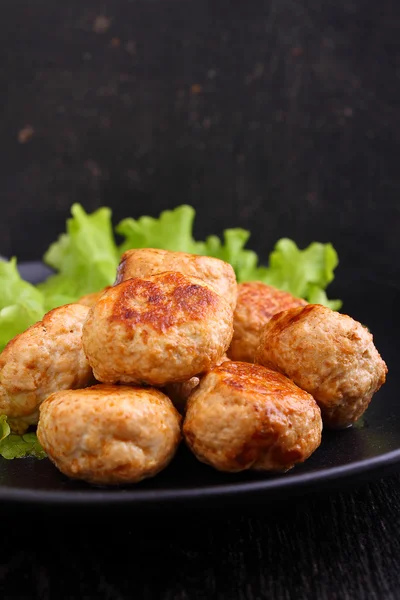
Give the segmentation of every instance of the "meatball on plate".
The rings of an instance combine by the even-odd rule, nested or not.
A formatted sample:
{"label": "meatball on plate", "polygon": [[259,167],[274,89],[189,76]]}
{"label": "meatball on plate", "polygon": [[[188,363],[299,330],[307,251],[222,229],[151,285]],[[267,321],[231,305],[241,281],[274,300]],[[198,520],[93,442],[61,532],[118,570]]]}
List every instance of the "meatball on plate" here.
{"label": "meatball on plate", "polygon": [[386,381],[387,367],[374,344],[372,335],[367,328],[347,315],[336,312],[324,306],[311,304],[305,307],[293,308],[276,314],[264,327],[256,355],[256,362],[282,372],[300,387],[313,395],[321,409],[324,423],[331,428],[342,428],[351,425],[365,412],[373,396]]}
{"label": "meatball on plate", "polygon": [[255,353],[259,344],[261,330],[273,315],[281,311],[293,307],[304,306],[308,303],[304,300],[296,297],[287,292],[279,290],[272,286],[256,281],[251,281],[238,284],[238,296],[234,314],[234,331],[232,341],[228,351],[229,358],[236,361],[254,362]]}
{"label": "meatball on plate", "polygon": [[57,392],[48,397],[41,406],[37,435],[50,460],[66,475],[72,478],[82,479],[95,484],[111,484],[134,483],[155,475],[167,466],[175,454],[181,438],[180,425],[181,418],[169,399],[157,389],[121,386],[96,385],[82,390],[72,390]]}
{"label": "meatball on plate", "polygon": [[196,277],[205,281],[227,300],[233,310],[235,306],[237,297],[237,287],[236,276],[233,268],[229,263],[213,257],[180,252],[175,252],[159,249],[145,248],[129,250],[123,254],[117,271],[116,284],[132,277],[144,278],[165,271],[176,271],[188,276]]}
{"label": "meatball on plate", "polygon": [[103,383],[129,383],[162,386],[174,382],[183,382],[213,367],[227,350],[233,334],[233,312],[228,302],[203,280],[176,272],[164,272],[144,279],[136,277],[126,280],[106,291],[90,310],[82,332],[83,347],[97,380]]}
{"label": "meatball on plate", "polygon": [[0,355],[0,414],[5,414],[13,431],[23,433],[29,426],[37,423],[39,406],[47,396],[56,391],[68,389],[84,388],[94,382],[93,374],[82,347],[82,328],[89,311],[88,307],[78,304],[68,304],[52,310],[45,315],[42,320],[33,325],[10,341]]}
{"label": "meatball on plate", "polygon": [[249,469],[264,471],[287,471],[297,463],[305,461],[321,444],[322,423],[320,409],[311,395],[298,387],[283,375],[259,365],[230,361],[216,367],[206,374],[189,398],[183,428],[185,441],[200,461],[204,462],[221,471],[237,472]]}

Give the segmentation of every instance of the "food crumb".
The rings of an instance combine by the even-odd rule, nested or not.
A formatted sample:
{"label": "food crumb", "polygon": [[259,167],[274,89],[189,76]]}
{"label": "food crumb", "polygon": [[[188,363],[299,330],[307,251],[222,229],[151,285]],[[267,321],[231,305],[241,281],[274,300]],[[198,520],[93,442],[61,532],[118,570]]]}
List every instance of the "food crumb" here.
{"label": "food crumb", "polygon": [[191,86],[191,94],[195,95],[200,94],[202,90],[202,86],[201,85],[196,83]]}
{"label": "food crumb", "polygon": [[33,127],[31,125],[27,125],[21,129],[18,133],[18,142],[22,144],[29,142],[32,138],[35,132]]}
{"label": "food crumb", "polygon": [[111,40],[110,45],[113,48],[119,48],[121,44],[121,40],[117,37],[113,37]]}
{"label": "food crumb", "polygon": [[109,28],[111,24],[111,19],[103,15],[98,15],[95,19],[93,23],[93,27],[92,28],[95,33],[101,34],[106,32]]}

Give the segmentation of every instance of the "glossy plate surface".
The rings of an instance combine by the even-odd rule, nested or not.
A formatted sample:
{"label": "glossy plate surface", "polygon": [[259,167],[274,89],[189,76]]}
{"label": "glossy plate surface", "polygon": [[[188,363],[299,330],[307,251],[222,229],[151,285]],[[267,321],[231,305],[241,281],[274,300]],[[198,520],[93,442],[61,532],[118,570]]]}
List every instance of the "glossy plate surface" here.
{"label": "glossy plate surface", "polygon": [[[221,500],[225,503],[231,500],[238,501],[255,498],[262,501],[330,486],[339,487],[355,480],[367,480],[400,467],[400,406],[398,391],[400,383],[397,365],[398,343],[400,336],[399,311],[394,308],[400,306],[400,290],[392,283],[375,280],[368,274],[345,272],[339,268],[334,283],[329,291],[330,297],[341,297],[344,302],[342,311],[368,326],[373,334],[375,343],[389,369],[387,382],[375,396],[363,418],[350,429],[334,432],[324,431],[321,447],[303,464],[282,475],[269,475],[252,473],[232,474],[220,473],[199,462],[182,446],[170,466],[155,478],[135,485],[118,488],[100,488],[67,479],[46,459],[41,461],[28,458],[9,461],[0,458],[0,500],[14,502],[41,504],[88,505],[131,504],[144,506]],[[41,280],[46,273],[41,263],[28,263],[20,267],[23,276],[34,282]]]}

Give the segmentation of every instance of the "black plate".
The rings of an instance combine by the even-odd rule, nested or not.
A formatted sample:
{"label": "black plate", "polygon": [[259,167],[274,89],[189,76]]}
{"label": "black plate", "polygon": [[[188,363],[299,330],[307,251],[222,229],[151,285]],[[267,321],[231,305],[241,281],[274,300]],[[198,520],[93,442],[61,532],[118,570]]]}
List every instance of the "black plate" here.
{"label": "black plate", "polygon": [[[287,474],[269,476],[249,472],[235,475],[220,473],[198,462],[182,445],[176,457],[169,467],[155,478],[135,485],[109,489],[93,487],[83,482],[72,481],[64,476],[46,459],[41,461],[29,458],[10,461],[0,458],[0,499],[4,501],[72,505],[132,504],[144,506],[159,506],[180,502],[244,500],[250,498],[264,501],[315,489],[320,490],[330,486],[338,487],[360,479],[368,480],[400,466],[400,403],[398,398],[399,374],[397,367],[397,348],[400,337],[399,311],[392,308],[400,305],[400,290],[392,283],[379,281],[366,274],[344,272],[340,267],[329,295],[340,297],[345,301],[342,310],[368,326],[373,333],[376,346],[387,363],[389,372],[386,384],[374,397],[364,417],[353,427],[344,431],[324,432],[321,446],[304,464],[296,467]],[[34,282],[39,281],[46,273],[42,265],[34,262],[20,266],[24,276]]]}

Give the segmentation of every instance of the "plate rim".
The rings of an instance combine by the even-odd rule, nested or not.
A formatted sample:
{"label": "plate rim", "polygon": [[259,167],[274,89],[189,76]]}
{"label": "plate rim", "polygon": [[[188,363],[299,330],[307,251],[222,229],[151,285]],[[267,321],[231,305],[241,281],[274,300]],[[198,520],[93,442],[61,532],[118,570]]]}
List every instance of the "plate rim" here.
{"label": "plate rim", "polygon": [[260,494],[272,491],[294,488],[298,491],[310,489],[317,483],[328,483],[339,480],[343,481],[353,476],[375,472],[382,467],[397,467],[400,471],[400,448],[369,458],[347,464],[322,469],[308,473],[302,473],[286,478],[282,477],[248,482],[229,483],[204,486],[200,488],[176,488],[172,490],[162,489],[141,490],[136,488],[130,489],[125,488],[121,489],[113,488],[59,491],[55,490],[41,490],[14,488],[0,488],[0,501],[11,501],[20,503],[29,502],[37,504],[49,504],[60,505],[67,504],[73,506],[108,503],[109,504],[143,504],[163,502],[173,503],[187,500],[198,499],[205,501],[215,497],[221,498],[247,494]]}

